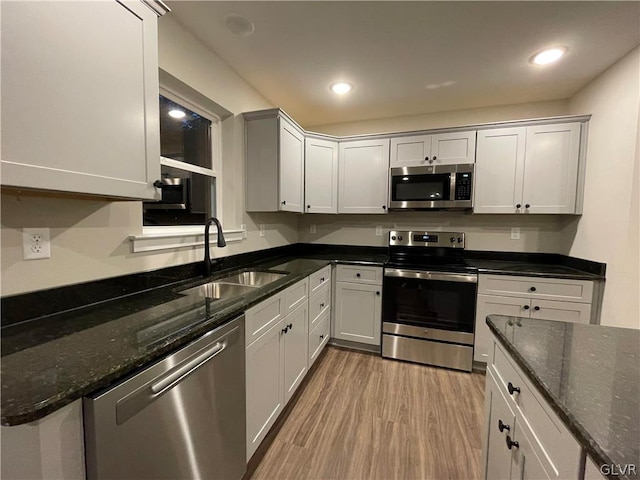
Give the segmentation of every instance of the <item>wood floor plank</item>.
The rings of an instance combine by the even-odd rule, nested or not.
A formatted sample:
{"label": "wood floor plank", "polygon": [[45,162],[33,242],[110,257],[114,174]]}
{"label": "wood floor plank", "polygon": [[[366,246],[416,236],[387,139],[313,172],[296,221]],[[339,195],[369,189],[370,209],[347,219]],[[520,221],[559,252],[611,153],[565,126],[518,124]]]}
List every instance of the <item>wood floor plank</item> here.
{"label": "wood floor plank", "polygon": [[484,416],[484,376],[384,359],[376,355],[329,347],[292,410],[252,476],[252,480],[304,479],[315,480],[469,479],[480,478],[481,433]]}

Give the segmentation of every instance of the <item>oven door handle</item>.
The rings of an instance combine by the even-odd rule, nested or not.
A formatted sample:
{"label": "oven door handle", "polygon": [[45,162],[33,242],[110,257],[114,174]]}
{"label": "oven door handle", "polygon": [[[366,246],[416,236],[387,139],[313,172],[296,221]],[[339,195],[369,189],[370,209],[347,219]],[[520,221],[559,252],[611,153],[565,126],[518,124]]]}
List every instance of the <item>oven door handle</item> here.
{"label": "oven door handle", "polygon": [[384,277],[396,277],[412,279],[437,280],[442,281],[473,283],[477,283],[477,274],[448,273],[446,272],[419,271],[413,270],[404,270],[392,268],[385,268],[384,273]]}

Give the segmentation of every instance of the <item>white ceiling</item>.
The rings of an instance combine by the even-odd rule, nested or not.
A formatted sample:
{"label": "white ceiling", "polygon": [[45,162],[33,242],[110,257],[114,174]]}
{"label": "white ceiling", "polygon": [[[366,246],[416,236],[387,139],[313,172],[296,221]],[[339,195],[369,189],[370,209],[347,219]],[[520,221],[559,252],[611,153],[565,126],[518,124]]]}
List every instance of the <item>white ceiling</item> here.
{"label": "white ceiling", "polygon": [[[482,2],[370,1],[258,1],[170,1],[171,14],[221,57],[241,76],[272,103],[286,111],[304,126],[317,125],[461,109],[568,98],[596,76],[640,43],[640,2],[584,1]],[[567,45],[569,53],[558,64],[542,67],[529,64],[529,58],[540,49],[557,45]],[[224,25],[224,16],[231,13],[243,15],[255,24],[255,32],[247,37],[233,35]],[[342,98],[329,91],[329,85],[339,79],[354,84],[354,90]]]}

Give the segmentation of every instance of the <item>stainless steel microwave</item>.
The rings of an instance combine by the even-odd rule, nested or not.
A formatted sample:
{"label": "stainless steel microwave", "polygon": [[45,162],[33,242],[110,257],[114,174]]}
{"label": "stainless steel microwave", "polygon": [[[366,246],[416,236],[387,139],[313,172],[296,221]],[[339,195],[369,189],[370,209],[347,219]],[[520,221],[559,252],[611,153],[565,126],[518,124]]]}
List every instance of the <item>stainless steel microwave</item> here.
{"label": "stainless steel microwave", "polygon": [[407,209],[419,210],[426,209],[471,209],[473,205],[473,184],[474,164],[456,164],[452,165],[444,165],[409,167],[391,168],[389,186],[389,206],[390,210]]}

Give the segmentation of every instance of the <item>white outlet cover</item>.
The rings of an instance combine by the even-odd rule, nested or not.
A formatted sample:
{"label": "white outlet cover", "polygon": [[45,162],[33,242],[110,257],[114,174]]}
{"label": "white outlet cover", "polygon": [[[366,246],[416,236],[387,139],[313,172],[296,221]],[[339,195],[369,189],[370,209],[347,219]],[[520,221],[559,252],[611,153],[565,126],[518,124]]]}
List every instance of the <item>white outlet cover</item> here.
{"label": "white outlet cover", "polygon": [[511,230],[511,239],[514,240],[519,240],[520,238],[520,228],[518,227],[513,227]]}
{"label": "white outlet cover", "polygon": [[311,234],[316,234],[317,230],[316,228],[316,224],[310,224],[309,230]]}
{"label": "white outlet cover", "polygon": [[382,231],[382,227],[383,226],[380,225],[376,226],[376,236],[382,236],[383,232]]}
{"label": "white outlet cover", "polygon": [[50,232],[49,228],[23,228],[23,258],[26,260],[30,260],[51,258]]}
{"label": "white outlet cover", "polygon": [[265,226],[264,224],[260,224],[259,227],[259,232],[260,237],[265,237]]}

